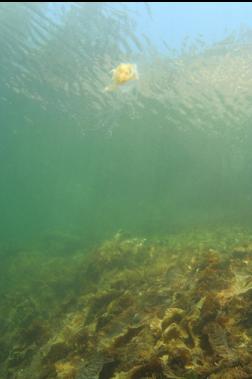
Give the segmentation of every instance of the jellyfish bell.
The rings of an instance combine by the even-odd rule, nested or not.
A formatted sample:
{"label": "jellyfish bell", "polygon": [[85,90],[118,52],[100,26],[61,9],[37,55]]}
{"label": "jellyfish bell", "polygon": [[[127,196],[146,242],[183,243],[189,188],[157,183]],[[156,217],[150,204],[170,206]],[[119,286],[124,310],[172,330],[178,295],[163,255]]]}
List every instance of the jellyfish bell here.
{"label": "jellyfish bell", "polygon": [[129,90],[133,87],[132,83],[135,83],[139,78],[138,72],[136,64],[126,63],[121,63],[115,68],[111,71],[112,75],[112,83],[108,86],[104,88],[105,92],[111,92],[115,91],[120,88],[121,89],[125,90],[125,89]]}
{"label": "jellyfish bell", "polygon": [[132,80],[136,80],[138,79],[138,75],[137,68],[136,64],[122,63],[123,64],[119,64],[116,68],[112,70],[113,76],[112,78],[114,82],[118,85],[122,85]]}

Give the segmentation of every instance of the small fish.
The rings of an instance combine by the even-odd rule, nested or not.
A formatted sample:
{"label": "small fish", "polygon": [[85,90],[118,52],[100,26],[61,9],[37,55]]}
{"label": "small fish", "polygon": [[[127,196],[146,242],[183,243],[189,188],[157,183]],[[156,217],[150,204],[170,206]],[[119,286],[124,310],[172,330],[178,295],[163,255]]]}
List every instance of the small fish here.
{"label": "small fish", "polygon": [[138,80],[139,78],[138,72],[136,64],[126,63],[121,63],[115,68],[111,71],[112,73],[112,83],[108,86],[104,88],[105,92],[109,92],[117,90],[118,88],[126,85],[133,81]]}

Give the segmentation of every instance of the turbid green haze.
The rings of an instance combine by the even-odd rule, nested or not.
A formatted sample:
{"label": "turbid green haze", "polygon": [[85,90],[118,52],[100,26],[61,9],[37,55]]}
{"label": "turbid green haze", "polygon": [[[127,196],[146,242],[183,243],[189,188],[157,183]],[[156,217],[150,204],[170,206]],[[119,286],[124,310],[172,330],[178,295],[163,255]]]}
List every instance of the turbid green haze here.
{"label": "turbid green haze", "polygon": [[[124,18],[103,6],[83,4],[62,11],[57,20],[48,16],[48,6],[34,3],[13,9],[7,5],[1,7],[0,20],[5,20],[0,29],[1,43],[0,152],[1,190],[0,197],[1,222],[0,235],[2,243],[18,244],[55,233],[75,235],[87,242],[96,242],[121,230],[137,235],[158,235],[194,227],[238,224],[247,225],[251,223],[252,152],[251,145],[252,52],[242,43],[187,50],[175,55],[169,53],[160,55],[134,32],[134,26],[125,10]],[[102,88],[110,82],[110,72],[119,62],[137,62],[140,76],[138,86],[128,93],[119,91],[111,94],[104,93]],[[21,15],[26,14],[26,26]]]}

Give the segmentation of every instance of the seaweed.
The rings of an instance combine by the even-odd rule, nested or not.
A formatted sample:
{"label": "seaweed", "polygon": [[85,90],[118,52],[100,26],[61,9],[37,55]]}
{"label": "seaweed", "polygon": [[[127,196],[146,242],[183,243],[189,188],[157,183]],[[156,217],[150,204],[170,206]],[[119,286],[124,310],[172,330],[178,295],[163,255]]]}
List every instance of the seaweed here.
{"label": "seaweed", "polygon": [[37,251],[21,252],[6,262],[6,275],[14,278],[8,293],[1,297],[0,306],[1,315],[0,366],[0,376],[9,379],[165,379],[171,378],[200,379],[243,379],[252,377],[252,331],[251,327],[252,287],[252,252],[250,238],[245,232],[239,234],[238,246],[234,238],[219,231],[218,238],[207,233],[172,236],[159,240],[148,240],[141,238],[131,238],[118,233],[110,240],[106,241],[85,255],[77,251],[70,263],[67,254],[62,255],[57,253],[52,258]]}

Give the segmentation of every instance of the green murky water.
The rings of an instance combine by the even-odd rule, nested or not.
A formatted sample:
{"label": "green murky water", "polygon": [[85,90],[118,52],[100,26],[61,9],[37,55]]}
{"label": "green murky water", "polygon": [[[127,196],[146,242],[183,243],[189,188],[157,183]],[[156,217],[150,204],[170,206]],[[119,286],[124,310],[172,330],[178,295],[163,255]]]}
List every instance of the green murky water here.
{"label": "green murky water", "polygon": [[[141,15],[130,6],[98,4],[58,5],[37,3],[37,4],[2,5],[0,10],[1,26],[1,197],[1,241],[16,243],[37,238],[52,232],[65,234],[72,233],[90,241],[99,240],[121,230],[135,234],[160,234],[176,229],[213,225],[246,224],[251,222],[251,73],[251,45],[245,32],[238,41],[235,37],[208,46],[201,41],[192,41],[179,50],[161,50],[138,31],[135,24]],[[137,87],[127,93],[119,90],[114,93],[103,93],[103,87],[111,81],[110,70],[121,62],[137,63],[140,79]],[[148,20],[148,9],[143,3],[141,11]]]}
{"label": "green murky water", "polygon": [[[156,4],[138,3],[16,3],[12,6],[4,2],[0,7],[0,168],[1,181],[0,204],[0,239],[2,268],[1,291],[8,299],[1,306],[4,321],[9,317],[12,323],[23,330],[31,319],[47,318],[51,320],[57,312],[54,301],[64,300],[68,304],[70,295],[79,296],[80,272],[76,272],[81,254],[111,238],[111,252],[118,238],[130,236],[165,241],[172,235],[199,232],[190,236],[187,246],[202,246],[208,243],[211,248],[225,248],[220,239],[227,235],[231,246],[250,241],[249,232],[245,235],[237,230],[251,230],[252,222],[252,126],[252,54],[251,29],[246,26],[215,39],[188,34],[178,42],[179,29],[193,18],[201,8],[194,8],[187,21],[177,17],[176,24],[159,24]],[[113,92],[105,92],[104,88],[111,83],[111,71],[121,63],[137,64],[140,79],[127,92],[120,88]],[[22,358],[15,360],[1,339],[2,353],[0,362],[4,362],[3,376],[9,371],[8,378],[27,379],[26,374],[20,374]],[[51,294],[43,297],[36,303],[35,285]],[[3,324],[4,340],[10,342],[10,325]],[[219,28],[225,29],[227,19],[218,20]],[[30,305],[19,299],[23,297],[28,298],[32,299]],[[215,237],[208,238],[213,229],[218,231]],[[15,306],[22,310],[19,320]],[[58,374],[58,378],[74,378]],[[46,309],[47,300],[52,312]],[[43,378],[57,377],[44,374]],[[102,379],[113,378],[106,374]],[[166,5],[163,11],[170,13]]]}

